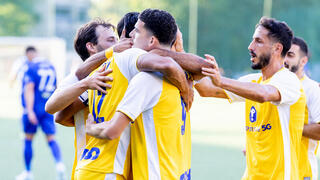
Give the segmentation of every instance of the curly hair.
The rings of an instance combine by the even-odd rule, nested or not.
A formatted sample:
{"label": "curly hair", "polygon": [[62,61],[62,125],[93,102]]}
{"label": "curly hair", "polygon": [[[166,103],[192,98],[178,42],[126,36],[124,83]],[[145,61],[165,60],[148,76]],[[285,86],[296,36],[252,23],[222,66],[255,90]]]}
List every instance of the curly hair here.
{"label": "curly hair", "polygon": [[268,36],[270,38],[276,42],[282,43],[283,49],[281,53],[281,56],[284,57],[291,47],[292,40],[293,36],[293,33],[289,26],[284,22],[281,22],[276,20],[272,18],[262,17],[256,27],[261,26],[262,26],[268,30],[269,31]]}
{"label": "curly hair", "polygon": [[160,44],[168,45],[172,46],[175,40],[177,31],[177,26],[175,20],[171,14],[165,11],[156,9],[146,9],[139,15],[139,19],[146,24],[144,24],[144,25],[147,30],[148,30],[159,40]]}
{"label": "curly hair", "polygon": [[89,42],[93,43],[95,46],[98,42],[98,37],[96,32],[96,28],[99,26],[102,26],[108,28],[113,28],[114,31],[115,27],[111,24],[101,19],[97,18],[96,18],[80,27],[78,30],[74,40],[74,47],[76,51],[83,61],[85,61],[90,55],[86,47],[86,43]]}

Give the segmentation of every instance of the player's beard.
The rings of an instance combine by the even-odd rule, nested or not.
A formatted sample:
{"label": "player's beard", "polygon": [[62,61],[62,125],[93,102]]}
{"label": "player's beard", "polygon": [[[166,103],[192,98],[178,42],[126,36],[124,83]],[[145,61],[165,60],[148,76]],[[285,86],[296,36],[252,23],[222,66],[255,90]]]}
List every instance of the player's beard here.
{"label": "player's beard", "polygon": [[259,62],[255,64],[253,63],[252,62],[251,68],[255,70],[259,70],[267,66],[270,62],[271,53],[266,53],[268,54],[263,54],[257,57],[259,60]]}
{"label": "player's beard", "polygon": [[291,67],[286,63],[284,63],[284,66],[292,72],[295,73],[298,71],[300,62],[297,63],[299,64],[293,65]]}
{"label": "player's beard", "polygon": [[100,52],[106,49],[102,48],[103,47],[98,44],[97,45],[97,51]]}

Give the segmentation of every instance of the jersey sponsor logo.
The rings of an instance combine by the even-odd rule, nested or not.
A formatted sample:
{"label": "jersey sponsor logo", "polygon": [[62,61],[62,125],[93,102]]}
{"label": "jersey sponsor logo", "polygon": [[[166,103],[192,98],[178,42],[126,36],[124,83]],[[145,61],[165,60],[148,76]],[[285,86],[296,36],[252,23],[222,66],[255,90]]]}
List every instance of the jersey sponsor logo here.
{"label": "jersey sponsor logo", "polygon": [[98,158],[100,154],[100,149],[96,147],[92,147],[89,151],[89,149],[84,149],[83,153],[80,159],[81,160],[94,160]]}
{"label": "jersey sponsor logo", "polygon": [[191,169],[189,169],[183,173],[180,177],[180,180],[191,180]]}
{"label": "jersey sponsor logo", "polygon": [[269,124],[265,124],[267,125],[263,125],[260,127],[261,126],[254,127],[246,126],[246,131],[251,132],[262,132],[267,130],[271,130],[272,126]]}
{"label": "jersey sponsor logo", "polygon": [[257,112],[254,106],[252,106],[250,110],[249,119],[251,123],[256,122],[257,116]]}
{"label": "jersey sponsor logo", "polygon": [[311,180],[311,178],[309,177],[304,177],[304,179],[302,180]]}

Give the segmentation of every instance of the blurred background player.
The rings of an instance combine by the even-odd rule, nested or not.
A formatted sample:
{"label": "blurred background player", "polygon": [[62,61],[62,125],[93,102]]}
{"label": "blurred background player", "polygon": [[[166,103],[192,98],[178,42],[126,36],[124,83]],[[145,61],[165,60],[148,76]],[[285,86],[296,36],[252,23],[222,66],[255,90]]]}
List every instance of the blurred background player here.
{"label": "blurred background player", "polygon": [[56,168],[58,175],[58,179],[64,179],[65,177],[64,170],[65,172],[65,167],[61,160],[61,154],[60,149],[54,137],[55,133],[55,127],[53,119],[53,116],[45,112],[45,104],[48,99],[56,88],[56,73],[54,68],[49,61],[43,58],[37,57],[37,50],[31,46],[26,48],[26,53],[28,58],[27,65],[27,69],[23,76],[22,81],[22,92],[21,99],[22,97],[23,114],[22,118],[23,128],[25,134],[24,147],[24,154],[25,170],[20,175],[16,177],[17,180],[32,179],[31,166],[31,162],[33,154],[32,149],[32,141],[35,133],[36,133],[38,125],[41,126],[42,130],[46,135],[48,144],[50,148],[56,163]]}
{"label": "blurred background player", "polygon": [[303,131],[299,164],[300,175],[300,179],[307,179],[318,180],[318,163],[316,158],[316,154],[318,145],[320,138],[320,89],[317,82],[311,79],[306,75],[305,71],[305,67],[310,57],[307,44],[303,39],[298,37],[294,37],[292,41],[292,45],[290,49],[287,53],[284,63],[286,68],[297,75],[301,82],[306,95],[307,108]]}

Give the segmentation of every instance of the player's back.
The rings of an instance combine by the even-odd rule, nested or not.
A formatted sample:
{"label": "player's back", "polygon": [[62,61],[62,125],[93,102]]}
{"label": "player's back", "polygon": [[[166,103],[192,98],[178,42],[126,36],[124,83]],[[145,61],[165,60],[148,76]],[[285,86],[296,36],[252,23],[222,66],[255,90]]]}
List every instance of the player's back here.
{"label": "player's back", "polygon": [[[185,106],[180,96],[179,90],[173,85],[153,74],[141,72],[129,83],[137,84],[134,88],[130,87],[127,91],[125,97],[119,106],[118,110],[128,115],[134,122],[131,129],[132,167],[134,179],[190,179],[190,155],[191,151],[190,130],[190,119],[186,111]],[[142,78],[138,81],[134,81],[140,78]]]}
{"label": "player's back", "polygon": [[[109,76],[113,77],[113,81],[111,83],[112,87],[106,95],[96,90],[89,90],[89,111],[93,116],[96,123],[99,123],[110,120],[114,114],[118,105],[122,99],[126,91],[129,82],[132,77],[139,72],[136,67],[136,61],[139,56],[146,52],[140,49],[130,49],[122,53],[116,54],[107,60],[104,64],[107,69],[112,69],[113,71]],[[129,157],[130,153],[129,149],[130,137],[130,127],[128,126],[119,138],[112,140],[105,140],[92,137],[88,140],[87,145],[85,149],[78,165],[77,170],[89,170],[102,173],[110,173],[125,174],[128,172],[128,168],[130,164]]]}
{"label": "player's back", "polygon": [[22,91],[22,103],[24,108],[25,106],[25,102],[24,98],[25,90],[25,85],[28,83],[34,83],[34,100],[35,104],[34,107],[34,111],[38,114],[44,113],[45,112],[44,108],[46,102],[55,90],[57,81],[56,80],[56,74],[55,70],[53,66],[48,60],[40,58],[36,58],[32,61],[27,63],[28,68],[26,72],[24,73]]}

